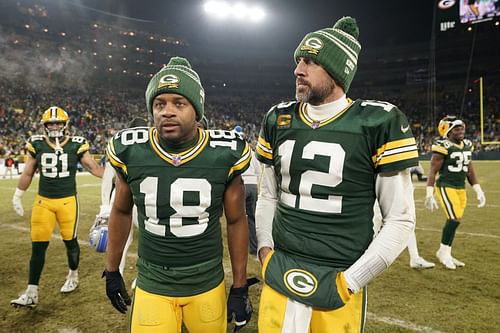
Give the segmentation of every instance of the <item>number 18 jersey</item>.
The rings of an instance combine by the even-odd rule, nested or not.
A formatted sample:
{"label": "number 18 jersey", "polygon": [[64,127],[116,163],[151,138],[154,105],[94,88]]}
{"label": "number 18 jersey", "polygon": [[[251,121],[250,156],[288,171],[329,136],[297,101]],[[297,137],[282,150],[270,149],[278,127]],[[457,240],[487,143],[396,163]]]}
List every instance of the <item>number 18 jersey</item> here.
{"label": "number 18 jersey", "polygon": [[350,105],[333,117],[319,122],[314,121],[307,115],[307,104],[294,102],[283,103],[272,108],[264,118],[257,146],[257,157],[263,163],[274,166],[278,187],[278,203],[273,222],[273,236],[275,248],[306,261],[338,268],[349,267],[364,253],[373,237],[372,225],[376,173],[398,171],[418,164],[418,152],[408,121],[402,112],[393,105],[385,102],[358,100],[354,102],[349,100]]}
{"label": "number 18 jersey", "polygon": [[208,131],[198,130],[198,141],[190,148],[178,153],[169,152],[162,146],[158,133],[154,128],[139,127],[120,131],[114,136],[108,145],[107,154],[110,162],[126,181],[129,185],[138,211],[139,237],[138,286],[149,292],[173,296],[185,296],[211,289],[220,283],[223,277],[222,258],[223,251],[220,220],[223,210],[223,201],[225,189],[232,179],[245,171],[248,167],[251,157],[249,146],[236,132],[212,130]]}

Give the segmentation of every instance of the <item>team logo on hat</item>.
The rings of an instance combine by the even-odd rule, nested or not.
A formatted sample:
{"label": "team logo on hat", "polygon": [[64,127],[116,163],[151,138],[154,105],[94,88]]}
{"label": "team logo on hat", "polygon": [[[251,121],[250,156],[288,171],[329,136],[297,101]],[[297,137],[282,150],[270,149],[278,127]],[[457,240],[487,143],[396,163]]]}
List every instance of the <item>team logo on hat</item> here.
{"label": "team logo on hat", "polygon": [[167,74],[160,78],[158,86],[158,90],[160,88],[166,87],[172,89],[177,89],[179,86],[180,79],[175,75],[171,74]]}
{"label": "team logo on hat", "polygon": [[319,38],[315,37],[309,37],[304,43],[299,50],[303,51],[307,51],[310,55],[311,54],[317,55],[322,47],[323,47],[323,43]]}

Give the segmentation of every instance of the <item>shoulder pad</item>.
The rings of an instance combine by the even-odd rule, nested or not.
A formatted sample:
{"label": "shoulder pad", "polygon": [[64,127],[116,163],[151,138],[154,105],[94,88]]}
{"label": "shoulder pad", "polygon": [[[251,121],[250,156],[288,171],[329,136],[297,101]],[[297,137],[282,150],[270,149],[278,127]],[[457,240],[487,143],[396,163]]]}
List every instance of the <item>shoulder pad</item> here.
{"label": "shoulder pad", "polygon": [[274,110],[283,109],[289,109],[291,108],[293,110],[295,106],[298,102],[296,101],[290,101],[286,102],[282,102],[271,107],[269,111],[267,112],[270,112]]}
{"label": "shoulder pad", "polygon": [[83,137],[81,136],[74,136],[70,137],[70,139],[71,142],[80,143],[84,143],[88,141]]}
{"label": "shoulder pad", "polygon": [[140,144],[145,143],[149,141],[149,128],[145,127],[138,127],[132,128],[123,129],[118,132],[114,135],[112,139],[115,143],[119,143],[121,145],[126,146],[134,144]]}
{"label": "shoulder pad", "polygon": [[360,106],[366,109],[366,110],[375,111],[379,111],[390,112],[394,110],[398,110],[398,108],[394,105],[390,103],[385,101],[371,100],[359,100],[360,102]]}
{"label": "shoulder pad", "polygon": [[[234,131],[209,129],[210,130],[205,130],[208,132],[210,140],[213,141],[220,141],[229,143],[227,144],[220,144],[226,146],[228,146],[229,147],[231,142],[236,142],[234,143],[238,145],[246,143],[246,142],[242,133],[239,133]],[[213,146],[212,143],[211,146]]]}
{"label": "shoulder pad", "polygon": [[45,136],[43,135],[33,135],[27,140],[30,142],[41,141],[45,140]]}

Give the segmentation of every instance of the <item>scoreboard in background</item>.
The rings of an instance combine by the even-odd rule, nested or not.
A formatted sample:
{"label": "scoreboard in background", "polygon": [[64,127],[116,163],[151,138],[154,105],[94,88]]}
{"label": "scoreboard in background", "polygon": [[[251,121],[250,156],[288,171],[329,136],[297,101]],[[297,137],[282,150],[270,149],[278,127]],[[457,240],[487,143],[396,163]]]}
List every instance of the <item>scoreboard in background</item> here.
{"label": "scoreboard in background", "polygon": [[455,29],[460,23],[471,24],[488,21],[500,18],[500,0],[439,0],[437,3],[437,13],[436,17],[439,31],[443,32],[451,29]]}

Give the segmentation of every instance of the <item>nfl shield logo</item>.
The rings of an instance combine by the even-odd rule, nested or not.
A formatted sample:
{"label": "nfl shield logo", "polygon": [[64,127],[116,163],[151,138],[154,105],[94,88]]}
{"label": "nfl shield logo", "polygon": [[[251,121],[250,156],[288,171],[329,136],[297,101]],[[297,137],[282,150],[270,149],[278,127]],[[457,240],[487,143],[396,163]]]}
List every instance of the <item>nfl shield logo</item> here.
{"label": "nfl shield logo", "polygon": [[172,159],[172,161],[174,166],[179,166],[181,163],[181,157],[178,155],[174,155]]}

